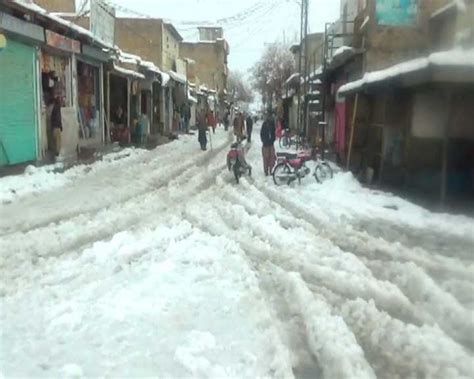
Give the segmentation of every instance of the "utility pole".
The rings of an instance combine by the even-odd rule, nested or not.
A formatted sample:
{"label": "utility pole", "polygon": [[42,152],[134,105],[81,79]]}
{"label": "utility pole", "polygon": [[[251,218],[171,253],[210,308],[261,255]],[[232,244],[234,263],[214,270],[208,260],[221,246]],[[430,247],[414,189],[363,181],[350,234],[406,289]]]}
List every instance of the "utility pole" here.
{"label": "utility pole", "polygon": [[297,107],[297,129],[298,133],[300,132],[301,124],[301,89],[302,67],[302,55],[304,28],[304,18],[305,0],[301,0],[301,5],[300,28],[300,36],[298,56],[298,84],[297,88],[298,90],[297,94],[298,98]]}
{"label": "utility pole", "polygon": [[304,39],[305,43],[304,58],[304,89],[303,94],[304,98],[303,121],[303,128],[304,136],[307,137],[308,129],[308,119],[307,115],[308,109],[308,103],[306,97],[308,93],[309,75],[309,50],[308,31],[309,9],[309,0],[304,1],[305,6],[304,15]]}

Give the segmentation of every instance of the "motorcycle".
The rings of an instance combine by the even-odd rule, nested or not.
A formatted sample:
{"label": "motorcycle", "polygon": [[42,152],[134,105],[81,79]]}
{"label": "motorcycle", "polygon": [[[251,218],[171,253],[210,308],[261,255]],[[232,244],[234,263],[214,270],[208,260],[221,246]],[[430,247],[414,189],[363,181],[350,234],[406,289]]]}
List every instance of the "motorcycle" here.
{"label": "motorcycle", "polygon": [[[272,171],[274,183],[278,186],[285,184],[290,184],[297,179],[300,184],[302,179],[311,174],[311,170],[305,163],[313,159],[311,152],[303,151],[296,154],[286,153],[277,153],[277,162]],[[316,157],[316,166],[313,175],[319,184],[324,182],[324,181],[333,177],[333,171],[329,164],[318,157]]]}
{"label": "motorcycle", "polygon": [[242,142],[246,139],[245,138],[240,141],[233,143],[230,150],[227,155],[227,166],[229,171],[233,172],[237,184],[239,183],[240,177],[247,173],[250,177],[252,173],[252,167],[246,162],[245,157],[245,149]]}

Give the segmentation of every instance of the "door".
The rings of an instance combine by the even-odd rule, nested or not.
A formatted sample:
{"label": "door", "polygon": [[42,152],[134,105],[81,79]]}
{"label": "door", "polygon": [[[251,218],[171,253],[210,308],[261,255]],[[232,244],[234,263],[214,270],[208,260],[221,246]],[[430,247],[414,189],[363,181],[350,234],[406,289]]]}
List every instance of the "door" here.
{"label": "door", "polygon": [[0,165],[11,165],[36,160],[37,156],[37,131],[36,88],[36,74],[35,67],[36,57],[34,48],[8,39],[6,48],[0,54],[0,161]]}

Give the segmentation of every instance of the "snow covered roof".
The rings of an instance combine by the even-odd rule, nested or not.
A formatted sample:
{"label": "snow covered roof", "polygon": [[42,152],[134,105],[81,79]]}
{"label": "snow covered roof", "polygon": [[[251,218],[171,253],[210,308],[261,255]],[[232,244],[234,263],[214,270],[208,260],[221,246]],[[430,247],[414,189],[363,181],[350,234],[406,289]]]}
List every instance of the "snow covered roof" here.
{"label": "snow covered roof", "polygon": [[442,16],[454,11],[463,11],[466,9],[466,5],[463,0],[454,0],[442,7],[438,9],[438,10],[431,14],[430,19],[435,19]]}
{"label": "snow covered roof", "polygon": [[20,0],[11,0],[11,3],[16,5],[25,10],[40,15],[53,22],[61,25],[69,29],[74,31],[78,36],[85,37],[100,45],[105,48],[114,50],[116,47],[109,44],[93,35],[91,31],[75,24],[56,15],[56,14],[47,12],[45,9],[33,3],[27,2]]}
{"label": "snow covered roof", "polygon": [[[459,49],[455,49],[447,51],[433,53],[427,57],[419,58],[401,63],[380,71],[368,72],[360,79],[346,84],[340,87],[338,94],[344,96],[354,92],[358,92],[370,86],[401,78],[409,74],[417,74],[418,81],[431,81],[436,78],[432,71],[428,76],[419,74],[426,71],[444,68],[447,74],[456,75],[455,68],[467,68],[467,72],[463,72],[459,81],[466,82],[470,81],[474,83],[474,49],[465,50]],[[446,75],[442,77],[446,80]]]}
{"label": "snow covered roof", "polygon": [[185,84],[187,81],[186,77],[184,75],[177,73],[173,71],[168,71],[168,73],[171,77],[174,80],[183,84]]}
{"label": "snow covered roof", "polygon": [[113,67],[113,69],[117,72],[123,75],[139,79],[145,79],[145,76],[142,74],[138,72],[120,67],[121,66],[117,66],[114,62]]}
{"label": "snow covered roof", "polygon": [[291,83],[295,79],[299,77],[301,75],[298,73],[293,73],[285,82],[284,84],[287,85]]}

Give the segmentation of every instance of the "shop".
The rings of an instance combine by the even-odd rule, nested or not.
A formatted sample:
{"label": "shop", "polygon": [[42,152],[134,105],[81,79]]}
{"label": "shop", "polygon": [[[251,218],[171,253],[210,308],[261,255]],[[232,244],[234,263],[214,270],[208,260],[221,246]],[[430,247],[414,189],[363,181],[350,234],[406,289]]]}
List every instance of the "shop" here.
{"label": "shop", "polygon": [[104,143],[103,124],[103,120],[102,77],[102,65],[90,62],[81,57],[77,59],[77,91],[78,113],[79,124],[80,128],[79,133],[79,138],[80,146],[95,146]]}
{"label": "shop", "polygon": [[138,125],[141,113],[141,97],[140,82],[145,79],[144,75],[132,70],[113,65],[113,69],[107,72],[107,79],[108,87],[106,103],[107,113],[107,120],[110,120],[110,140],[113,142],[118,142],[122,144],[128,144],[132,142],[132,136],[136,135]]}
{"label": "shop", "polygon": [[63,129],[61,135],[61,156],[71,156],[76,154],[79,143],[79,125],[75,103],[74,84],[73,82],[76,71],[76,63],[75,54],[80,54],[80,42],[55,33],[47,29],[45,33],[46,39],[46,45],[41,50],[40,66],[41,72],[41,96],[43,105],[42,110],[42,133],[45,137],[45,146],[51,155],[54,150],[53,132],[51,122],[51,116],[54,98],[59,98],[61,103],[61,116]]}
{"label": "shop", "polygon": [[38,48],[44,41],[44,29],[39,26],[14,17],[0,11],[0,130],[0,166],[14,165],[36,160],[41,157],[41,135],[39,126],[40,112],[40,99],[38,90],[39,78]]}

